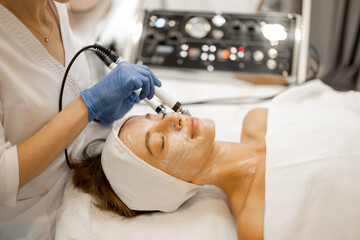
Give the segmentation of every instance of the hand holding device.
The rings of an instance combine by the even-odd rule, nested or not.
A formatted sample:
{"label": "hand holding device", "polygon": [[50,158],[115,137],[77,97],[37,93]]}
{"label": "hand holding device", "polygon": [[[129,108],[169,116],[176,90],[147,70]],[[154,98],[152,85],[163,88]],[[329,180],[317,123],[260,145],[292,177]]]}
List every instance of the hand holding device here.
{"label": "hand holding device", "polygon": [[134,92],[130,94],[131,95],[119,103],[116,103],[99,113],[97,117],[101,124],[105,125],[106,126],[111,126],[114,121],[123,117],[135,104],[140,102],[138,95]]}
{"label": "hand holding device", "polygon": [[115,104],[119,104],[128,97],[133,91],[141,88],[142,89],[139,96],[140,100],[146,98],[151,99],[154,95],[154,84],[160,87],[161,83],[149,69],[148,67],[134,64],[123,61],[116,66],[117,67],[92,87],[81,92],[81,96],[87,107],[89,112],[88,120],[91,121],[101,112],[105,110],[109,107]]}

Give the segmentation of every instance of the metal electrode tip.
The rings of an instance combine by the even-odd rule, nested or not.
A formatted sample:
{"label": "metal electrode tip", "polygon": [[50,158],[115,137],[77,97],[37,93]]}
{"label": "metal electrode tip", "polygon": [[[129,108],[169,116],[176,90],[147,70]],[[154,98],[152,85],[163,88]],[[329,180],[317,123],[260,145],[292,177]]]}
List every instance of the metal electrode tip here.
{"label": "metal electrode tip", "polygon": [[167,112],[165,110],[165,109],[160,112],[165,116],[167,115]]}
{"label": "metal electrode tip", "polygon": [[182,107],[179,111],[183,114],[186,115],[191,116],[190,112],[186,109],[185,111]]}
{"label": "metal electrode tip", "polygon": [[160,105],[155,109],[156,113],[160,114],[160,113],[164,115],[166,115],[167,114],[166,109],[162,104]]}

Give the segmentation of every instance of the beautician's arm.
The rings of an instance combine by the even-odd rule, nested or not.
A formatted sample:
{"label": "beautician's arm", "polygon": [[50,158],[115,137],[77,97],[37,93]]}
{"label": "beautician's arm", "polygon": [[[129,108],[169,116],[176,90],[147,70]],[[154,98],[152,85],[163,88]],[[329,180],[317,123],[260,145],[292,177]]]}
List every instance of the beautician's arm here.
{"label": "beautician's arm", "polygon": [[79,96],[69,104],[47,124],[29,138],[17,145],[17,149],[19,166],[19,189],[42,173],[69,145],[80,133],[88,124],[88,111],[87,107],[80,96]]}
{"label": "beautician's arm", "polygon": [[[52,120],[32,136],[23,142],[17,145],[19,168],[19,189],[27,183],[36,177],[48,167],[59,155],[80,133],[86,126],[88,122],[91,122],[97,116],[104,118],[104,114],[108,108],[126,102],[129,97],[134,101],[139,97],[131,98],[133,91],[142,88],[139,96],[140,100],[146,98],[151,99],[154,95],[154,85],[160,87],[161,83],[151,71],[148,67],[134,64],[123,61],[100,81],[90,88],[81,92],[79,97],[75,99],[61,112]],[[119,114],[106,114],[106,122],[112,122],[118,118]],[[128,110],[130,104],[121,104],[121,108]],[[122,113],[124,109],[117,109]]]}

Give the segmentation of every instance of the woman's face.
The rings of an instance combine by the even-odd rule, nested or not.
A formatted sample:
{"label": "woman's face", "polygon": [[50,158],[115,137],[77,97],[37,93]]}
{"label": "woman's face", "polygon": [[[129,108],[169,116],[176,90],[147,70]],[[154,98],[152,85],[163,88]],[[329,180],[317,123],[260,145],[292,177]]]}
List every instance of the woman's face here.
{"label": "woman's face", "polygon": [[141,159],[153,166],[173,176],[186,181],[191,181],[201,170],[207,161],[207,157],[211,151],[213,147],[215,135],[215,127],[213,121],[209,119],[200,119],[176,113],[172,113],[165,116],[150,114],[143,116],[136,116],[132,117],[122,126],[119,137],[130,150]]}

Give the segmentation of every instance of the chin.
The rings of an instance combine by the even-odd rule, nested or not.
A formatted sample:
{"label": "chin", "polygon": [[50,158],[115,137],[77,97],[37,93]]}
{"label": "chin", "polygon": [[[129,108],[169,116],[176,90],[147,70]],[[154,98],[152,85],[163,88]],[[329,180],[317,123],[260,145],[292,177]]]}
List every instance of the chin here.
{"label": "chin", "polygon": [[214,141],[215,137],[215,124],[213,120],[211,119],[200,119],[199,130],[202,134],[201,134],[203,138],[211,141],[212,142]]}

